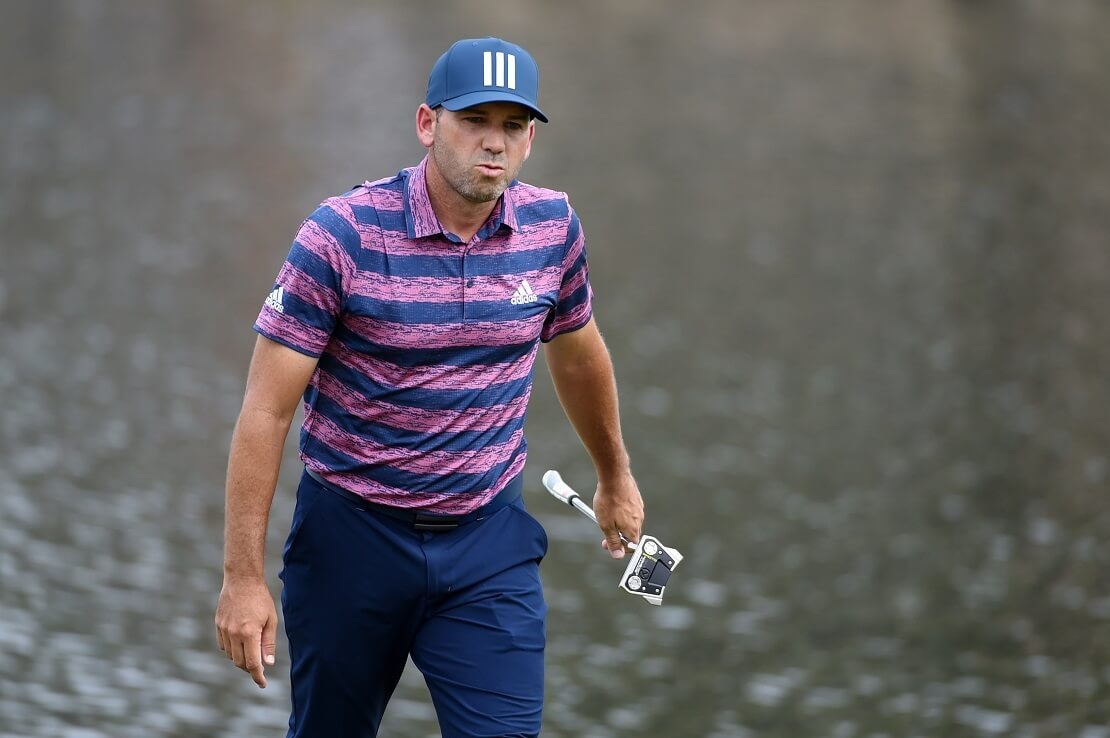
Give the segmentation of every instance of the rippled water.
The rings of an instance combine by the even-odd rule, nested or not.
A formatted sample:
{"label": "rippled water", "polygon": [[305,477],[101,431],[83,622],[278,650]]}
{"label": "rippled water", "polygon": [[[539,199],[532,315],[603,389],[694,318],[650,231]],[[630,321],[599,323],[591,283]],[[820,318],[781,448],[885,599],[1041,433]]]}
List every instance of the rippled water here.
{"label": "rippled water", "polygon": [[[626,434],[648,504],[647,530],[685,553],[663,608],[649,608],[615,589],[620,567],[601,556],[590,524],[540,491],[539,476],[551,467],[585,490],[591,471],[540,370],[530,422],[529,505],[552,537],[543,573],[551,607],[545,736],[606,738],[642,732],[677,738],[980,736],[1110,738],[1110,417],[1110,252],[1109,9],[1092,1],[762,3],[533,5],[476,4],[484,19],[437,4],[207,2],[162,5],[51,1],[15,4],[0,32],[0,391],[0,737],[280,736],[289,704],[283,642],[269,688],[260,692],[216,650],[211,619],[221,579],[222,475],[258,309],[298,222],[321,198],[417,161],[411,121],[431,60],[456,36],[495,32],[530,47],[544,69],[544,106],[554,121],[541,130],[526,179],[570,191],[589,236],[599,319],[619,369]],[[438,734],[419,673],[406,671],[382,735],[422,737]],[[269,533],[270,579],[291,511],[296,467],[291,446]]]}

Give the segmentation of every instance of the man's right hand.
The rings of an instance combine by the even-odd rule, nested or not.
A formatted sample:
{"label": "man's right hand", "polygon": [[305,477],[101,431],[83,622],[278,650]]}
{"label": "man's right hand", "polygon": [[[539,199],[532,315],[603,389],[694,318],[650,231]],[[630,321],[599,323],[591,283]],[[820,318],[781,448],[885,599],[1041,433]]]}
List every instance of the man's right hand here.
{"label": "man's right hand", "polygon": [[218,603],[215,619],[219,647],[241,669],[250,673],[253,680],[262,689],[267,684],[264,672],[265,666],[275,664],[277,617],[274,601],[264,580],[260,578],[236,579],[225,577]]}

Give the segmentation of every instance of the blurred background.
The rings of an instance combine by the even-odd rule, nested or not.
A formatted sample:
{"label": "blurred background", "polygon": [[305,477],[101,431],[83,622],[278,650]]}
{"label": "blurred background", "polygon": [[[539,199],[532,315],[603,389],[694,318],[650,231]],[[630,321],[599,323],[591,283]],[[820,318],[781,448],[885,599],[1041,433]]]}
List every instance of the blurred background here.
{"label": "blurred background", "polygon": [[[0,737],[283,736],[288,707],[288,660],[283,639],[265,692],[217,651],[212,620],[222,576],[223,472],[254,336],[251,326],[301,220],[324,198],[420,161],[412,123],[432,62],[455,38],[498,34],[528,48],[541,65],[544,124],[522,178],[570,193],[588,235],[598,318],[617,364],[626,437],[647,503],[646,530],[686,554],[661,609],[616,590],[622,566],[604,557],[589,523],[541,490],[542,471],[555,467],[579,490],[593,490],[592,467],[560,411],[541,364],[530,418],[526,501],[552,538],[543,573],[551,611],[545,736],[603,738],[645,733],[672,738],[983,736],[1110,738],[1110,289],[1110,6],[1098,0],[964,0],[473,2],[11,0],[0,31]],[[421,738],[439,734],[421,676],[410,666],[387,714],[382,736]],[[271,521],[268,576],[274,587],[298,474],[293,434]]]}

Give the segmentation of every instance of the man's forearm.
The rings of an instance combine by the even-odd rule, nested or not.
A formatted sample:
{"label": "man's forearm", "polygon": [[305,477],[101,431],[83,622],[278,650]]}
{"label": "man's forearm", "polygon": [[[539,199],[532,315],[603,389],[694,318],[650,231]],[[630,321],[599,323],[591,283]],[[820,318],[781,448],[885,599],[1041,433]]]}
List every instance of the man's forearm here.
{"label": "man's forearm", "polygon": [[644,515],[642,498],[631,472],[629,458],[621,433],[616,385],[611,358],[593,320],[577,331],[557,337],[548,344],[546,355],[555,388],[563,408],[594,463],[598,477],[598,485],[593,500],[593,507],[599,527],[605,535],[604,546],[613,558],[623,558],[625,545],[621,541],[639,541]]}
{"label": "man's forearm", "polygon": [[559,399],[571,423],[593,461],[600,480],[629,472],[629,457],[623,442],[620,424],[617,392],[612,363],[607,350],[599,337],[595,346],[575,360],[549,363],[554,386]]}
{"label": "man's forearm", "polygon": [[264,573],[264,550],[268,520],[278,476],[284,444],[292,421],[262,410],[244,408],[234,431],[229,458],[226,486],[226,508],[224,572],[227,577],[262,577]]}

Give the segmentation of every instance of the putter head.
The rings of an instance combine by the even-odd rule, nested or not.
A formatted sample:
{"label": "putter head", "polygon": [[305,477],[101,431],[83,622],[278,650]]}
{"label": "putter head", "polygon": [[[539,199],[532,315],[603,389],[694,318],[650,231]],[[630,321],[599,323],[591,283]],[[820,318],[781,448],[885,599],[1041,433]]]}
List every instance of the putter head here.
{"label": "putter head", "polygon": [[671,574],[684,556],[675,549],[665,547],[657,538],[644,534],[631,553],[631,557],[618,586],[629,593],[643,597],[650,604],[661,605],[667,584]]}
{"label": "putter head", "polygon": [[[671,574],[683,557],[676,549],[665,547],[656,537],[643,535],[638,544],[633,544],[622,538],[631,553],[630,559],[622,576],[619,587],[632,594],[642,597],[651,604],[661,606],[666,586]],[[558,471],[548,470],[543,476],[542,482],[552,495],[573,507],[596,523],[597,519],[591,507],[584,503],[576,492],[564,482]]]}

